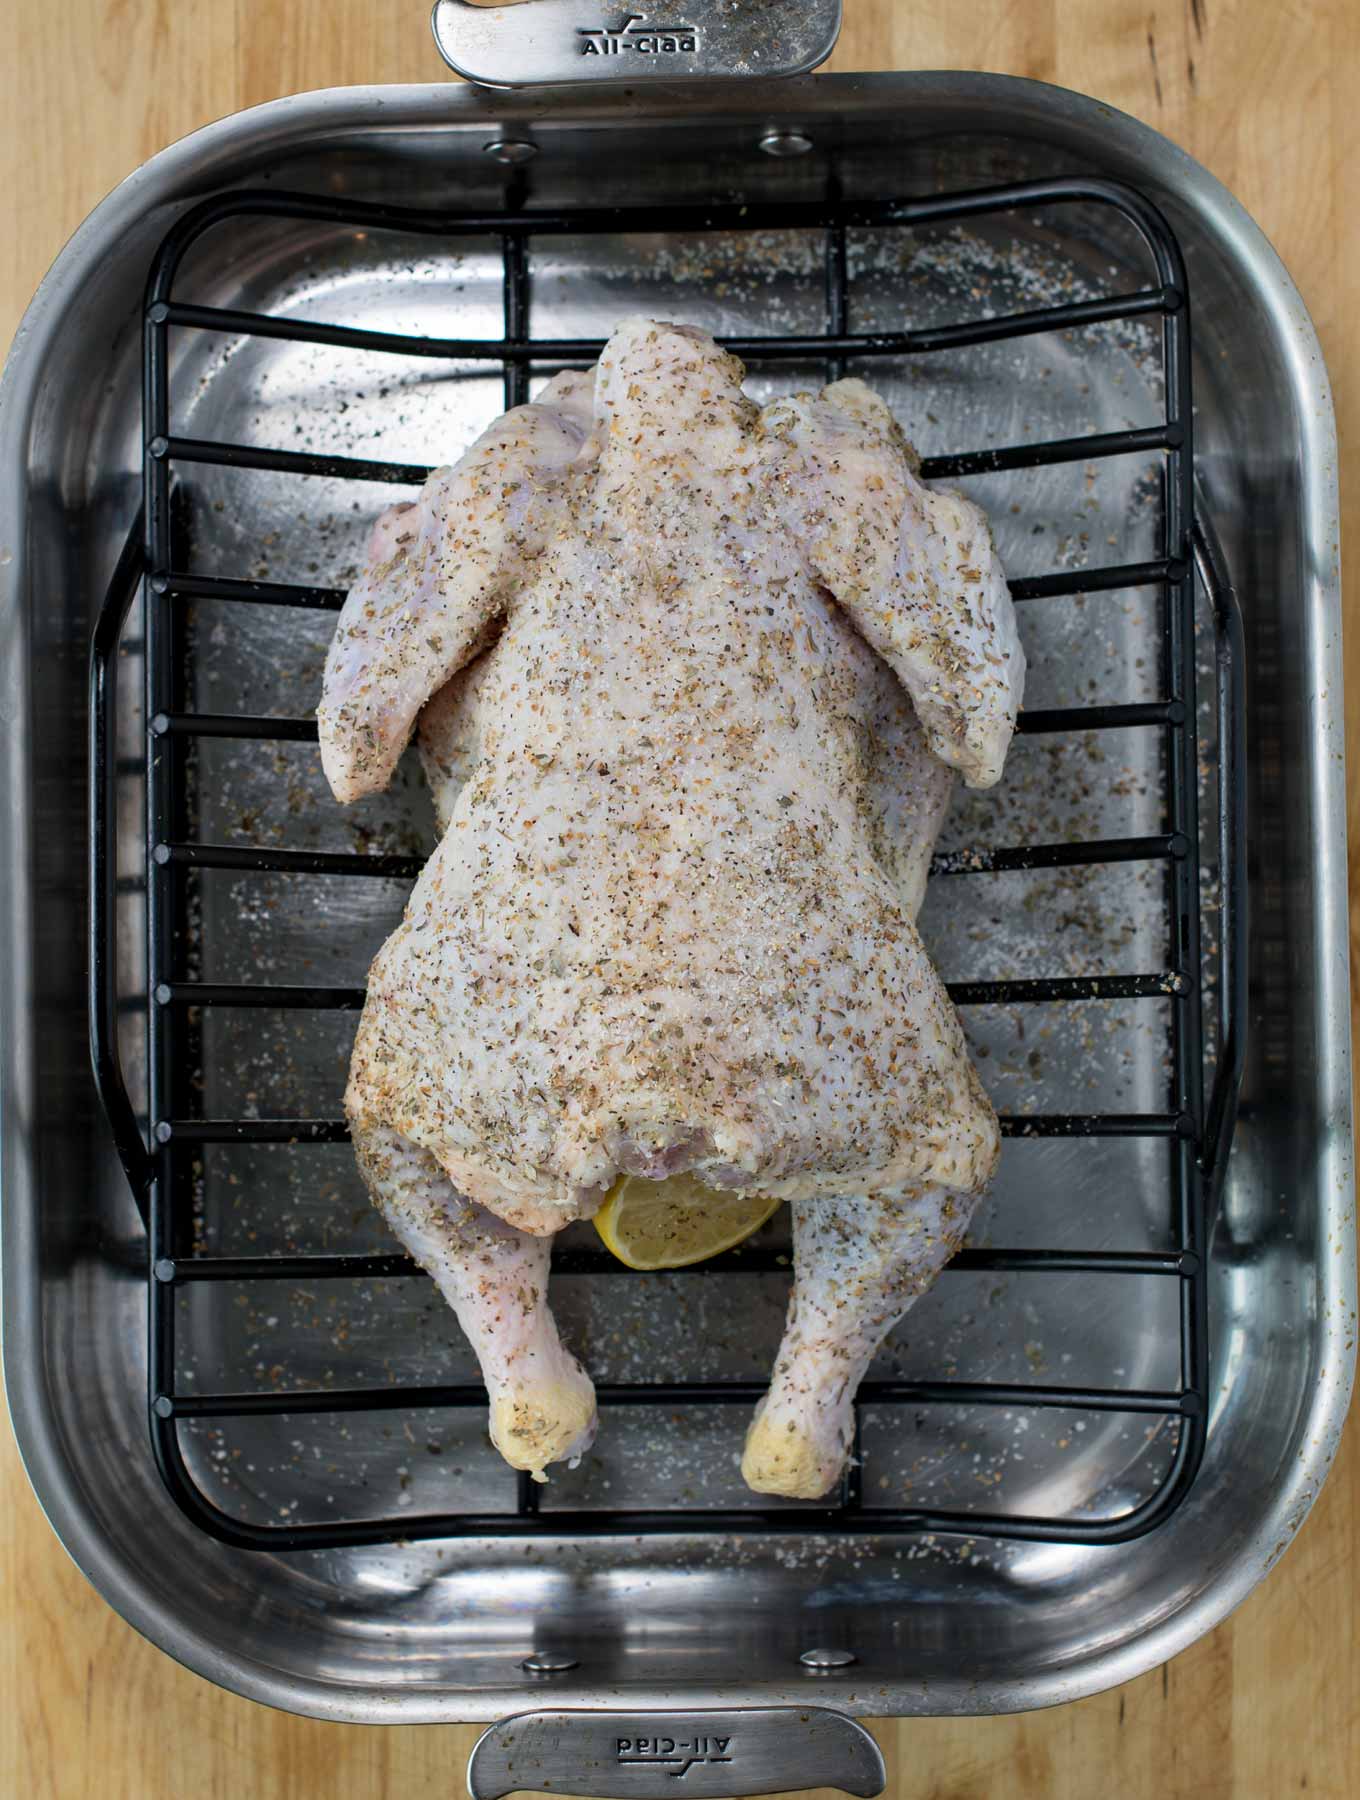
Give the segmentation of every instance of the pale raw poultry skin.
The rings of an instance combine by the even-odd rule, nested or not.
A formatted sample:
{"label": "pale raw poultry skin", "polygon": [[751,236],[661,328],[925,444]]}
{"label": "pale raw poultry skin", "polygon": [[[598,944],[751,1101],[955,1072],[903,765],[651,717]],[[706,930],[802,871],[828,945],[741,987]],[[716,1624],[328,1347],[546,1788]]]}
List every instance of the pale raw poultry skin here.
{"label": "pale raw poultry skin", "polygon": [[319,719],[323,761],[336,796],[347,801],[384,787],[417,722],[444,835],[371,972],[345,1099],[361,1166],[378,1206],[443,1288],[478,1351],[492,1399],[492,1436],[512,1464],[535,1472],[586,1447],[595,1427],[590,1380],[560,1344],[545,1301],[550,1234],[596,1209],[620,1172],[659,1177],[676,1170],[794,1202],[796,1289],[774,1383],[749,1436],[743,1468],[754,1487],[791,1494],[825,1493],[844,1463],[854,1388],[883,1334],[953,1251],[997,1158],[996,1119],[967,1057],[958,1020],[913,925],[953,771],[981,786],[998,777],[1022,692],[1023,665],[1006,586],[979,509],[926,487],[885,405],[858,381],[758,408],[741,393],[742,367],[700,330],[635,318],[618,327],[594,372],[559,376],[375,527],[369,566],[346,602],[329,658]]}

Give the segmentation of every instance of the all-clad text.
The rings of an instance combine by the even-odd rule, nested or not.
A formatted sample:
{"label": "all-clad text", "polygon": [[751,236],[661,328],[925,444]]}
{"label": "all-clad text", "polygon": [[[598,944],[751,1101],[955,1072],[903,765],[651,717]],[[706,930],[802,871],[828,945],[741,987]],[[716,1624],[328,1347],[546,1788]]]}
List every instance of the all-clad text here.
{"label": "all-clad text", "polygon": [[619,1764],[661,1766],[674,1778],[682,1777],[697,1764],[729,1763],[734,1760],[730,1750],[733,1738],[699,1736],[692,1740],[678,1740],[665,1736],[651,1737],[617,1738],[616,1743],[616,1759]]}

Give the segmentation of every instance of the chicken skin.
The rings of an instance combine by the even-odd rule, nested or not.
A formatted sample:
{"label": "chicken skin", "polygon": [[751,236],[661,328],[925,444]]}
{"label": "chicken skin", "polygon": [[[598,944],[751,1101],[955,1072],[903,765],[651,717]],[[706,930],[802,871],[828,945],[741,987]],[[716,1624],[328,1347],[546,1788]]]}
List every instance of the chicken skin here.
{"label": "chicken skin", "polygon": [[417,722],[444,835],[371,972],[345,1099],[362,1171],[397,1233],[437,1276],[484,1361],[498,1445],[519,1468],[578,1453],[592,1428],[586,1378],[559,1345],[545,1304],[546,1239],[569,1220],[592,1215],[620,1172],[657,1177],[688,1167],[707,1185],[811,1203],[919,1208],[925,1189],[980,1193],[998,1155],[997,1122],[967,1057],[958,1020],[913,925],[952,770],[975,786],[997,779],[1021,696],[1024,666],[1004,580],[979,509],[925,486],[885,404],[855,380],[759,409],[741,393],[742,366],[698,329],[631,318],[617,328],[593,372],[563,375],[491,427],[455,466],[432,474],[415,505],[384,514],[336,629],[318,715],[323,764],[344,801],[384,787]]}

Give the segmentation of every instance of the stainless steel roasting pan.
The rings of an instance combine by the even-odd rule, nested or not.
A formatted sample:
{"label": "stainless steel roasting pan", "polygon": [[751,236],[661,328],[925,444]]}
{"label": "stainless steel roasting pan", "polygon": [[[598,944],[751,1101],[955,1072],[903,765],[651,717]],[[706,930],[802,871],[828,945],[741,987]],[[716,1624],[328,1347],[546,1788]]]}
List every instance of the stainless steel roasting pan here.
{"label": "stainless steel roasting pan", "polygon": [[[1052,1705],[1126,1680],[1178,1651],[1230,1612],[1290,1544],[1327,1472],[1351,1389],[1355,1300],[1335,432],[1313,326],[1283,267],[1231,194],[1163,138],[1102,105],[1044,85],[983,75],[921,74],[731,84],[607,83],[524,94],[425,86],[309,93],[224,120],[160,154],[118,188],[74,235],[24,318],[0,391],[0,717],[5,735],[3,1029],[4,1360],[10,1407],[31,1479],[62,1543],[114,1607],[169,1654],[237,1693],[321,1717],[367,1721],[497,1720],[535,1710],[533,1779],[488,1741],[479,1792],[550,1778],[575,1792],[662,1792],[667,1744],[695,1745],[684,1784],[723,1794],[826,1779],[873,1791],[865,1746],[789,1738],[789,1716],[979,1713]],[[627,234],[559,236],[529,250],[535,333],[597,337],[622,310],[666,310],[735,336],[824,328],[822,270],[795,233],[647,233],[637,209],[805,203],[951,193],[1061,177],[1123,184],[1162,210],[1183,250],[1192,305],[1196,486],[1239,593],[1244,628],[1250,896],[1246,1074],[1209,1257],[1208,1431],[1200,1470],[1164,1523],[1128,1538],[1084,1530],[1146,1500],[1176,1461],[1175,1431],[1102,1412],[908,1408],[865,1418],[861,1500],[1067,1515],[1072,1536],[740,1527],[732,1408],[639,1423],[613,1408],[604,1460],[566,1477],[532,1532],[249,1550],[202,1529],[170,1499],[147,1440],[146,1237],[97,1100],[86,1049],[86,664],[91,632],[142,497],[141,314],[150,261],[171,225],[209,195],[242,188],[438,209],[629,207]],[[401,362],[391,379],[366,351],[186,332],[170,378],[184,436],[419,461],[447,454],[501,403],[500,364]],[[382,1417],[186,1419],[182,1464],[224,1518],[251,1529],[362,1510],[513,1511],[474,1418],[414,1407]],[[494,232],[450,247],[327,223],[235,217],[188,257],[185,302],[395,331],[500,336],[503,247]],[[1079,1273],[1041,1291],[1019,1270],[949,1273],[881,1372],[905,1379],[1165,1386],[1175,1287]],[[178,1290],[180,1391],[341,1382],[466,1380],[466,1354],[421,1283],[377,1280],[275,1295],[204,1282]],[[970,352],[880,360],[877,370],[927,451],[1136,427],[1156,383],[1139,330],[1097,325]],[[852,331],[1014,310],[1146,281],[1144,247],[1081,207],[848,248]],[[1067,969],[1152,967],[1164,956],[1162,890],[1127,864],[1077,885],[1026,890],[1032,872],[972,876],[926,919],[946,975],[978,980]],[[766,1275],[672,1277],[607,1315],[564,1275],[562,1311],[606,1382],[704,1371],[758,1380],[785,1291],[774,1242]],[[339,583],[383,490],[334,476],[304,490],[206,462],[180,471],[189,548],[208,577]],[[1158,1252],[1160,1151],[1109,1139],[1016,1142],[976,1244]],[[270,1178],[275,1145],[196,1149],[194,1248],[230,1255],[390,1249],[360,1207],[343,1145],[313,1149],[324,1177]],[[195,980],[354,981],[402,897],[287,900],[283,876],[250,899],[235,877],[197,892]],[[246,844],[409,850],[429,828],[415,781],[356,829],[327,809],[304,744],[245,744],[199,746],[199,835]],[[1157,504],[1157,458],[984,477],[1013,576],[1140,556]],[[1159,1078],[1139,997],[1052,1035],[1022,1006],[970,1027],[989,1048],[999,1103],[1023,1114],[1078,1086],[1083,1107],[1153,1108]],[[203,602],[193,627],[200,711],[306,714],[330,620],[312,612]],[[1132,591],[1031,607],[1037,708],[1155,701],[1158,669],[1142,654],[1157,598]],[[1084,733],[1079,804],[1066,755],[1021,739],[1012,797],[955,824],[955,844],[1100,834],[1149,787],[1158,756]],[[305,1038],[247,1011],[195,1039],[202,1114],[335,1111],[348,1020]],[[122,1060],[134,1112],[145,1112],[141,604],[134,602],[118,656],[117,970]],[[552,1508],[663,1507],[673,1499],[718,1509],[734,1528],[584,1535],[550,1529]],[[594,1739],[544,1709],[618,1712]],[[1213,628],[1201,594],[1202,702],[1211,711]],[[1206,839],[1204,917],[1212,922],[1217,865]],[[1216,780],[1210,719],[1202,782]],[[798,1742],[799,1771],[770,1749]]]}

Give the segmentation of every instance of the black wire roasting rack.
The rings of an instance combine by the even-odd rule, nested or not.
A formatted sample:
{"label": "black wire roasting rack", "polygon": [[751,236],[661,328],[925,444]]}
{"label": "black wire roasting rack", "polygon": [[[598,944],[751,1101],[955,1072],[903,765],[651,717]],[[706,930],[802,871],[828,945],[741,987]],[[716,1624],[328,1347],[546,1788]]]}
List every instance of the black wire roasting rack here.
{"label": "black wire roasting rack", "polygon": [[[170,230],[152,263],[144,311],[144,500],[97,618],[90,656],[90,1036],[98,1089],[148,1234],[149,1425],[161,1476],[178,1505],[207,1532],[237,1547],[274,1551],[465,1535],[528,1538],[676,1533],[895,1534],[929,1531],[1064,1542],[1116,1543],[1153,1530],[1186,1497],[1204,1450],[1208,1400],[1207,1239],[1235,1118],[1245,1019],[1245,771],[1241,621],[1216,541],[1194,506],[1189,301],[1183,259],[1165,219],[1139,192],[1111,181],[1055,179],[968,193],[897,200],[444,213],[271,191],[232,191],[199,203]],[[419,485],[425,467],[180,437],[171,413],[170,333],[200,330],[500,366],[506,407],[525,401],[532,373],[594,360],[599,340],[534,338],[530,321],[529,241],[576,233],[755,231],[780,227],[825,234],[825,332],[725,340],[750,365],[819,359],[832,379],[854,360],[928,354],[1135,316],[1161,322],[1165,417],[1155,426],[935,456],[922,469],[928,479],[1159,452],[1164,472],[1160,556],[1145,562],[1051,573],[1011,583],[1017,603],[1131,587],[1162,591],[1162,698],[1152,702],[1026,712],[1019,727],[1029,734],[1140,726],[1163,734],[1164,829],[1157,834],[938,855],[933,875],[984,880],[991,871],[1134,862],[1165,867],[1170,925],[1164,968],[1136,974],[953,984],[957,1005],[1160,997],[1169,1001],[1169,1104],[1163,1113],[1033,1114],[1001,1120],[1008,1135],[1149,1137],[1164,1143],[1170,1243],[1163,1251],[964,1250],[950,1267],[992,1271],[1089,1272],[1175,1285],[1179,1298],[1179,1382],[1166,1390],[871,1379],[860,1389],[860,1407],[962,1405],[1105,1410],[1170,1418],[1177,1426],[1172,1464],[1156,1493],[1113,1520],[864,1505],[857,1457],[834,1501],[803,1508],[540,1510],[535,1484],[522,1478],[515,1510],[262,1525],[229,1518],[193,1479],[179,1437],[184,1421],[485,1405],[480,1385],[358,1387],[243,1394],[186,1392],[176,1384],[176,1293],[190,1282],[272,1283],[330,1278],[423,1277],[405,1255],[215,1255],[192,1250],[190,1159],[205,1143],[283,1143],[297,1156],[348,1136],[343,1119],[193,1117],[185,1018],[190,1008],[354,1009],[362,990],[186,979],[186,877],[195,869],[414,879],[418,857],[220,845],[196,841],[185,754],[195,737],[313,740],[315,721],[185,711],[180,620],[185,601],[338,610],[343,589],[193,573],[175,565],[172,472],[191,463]],[[184,253],[224,221],[244,215],[422,235],[445,243],[489,234],[502,246],[504,335],[498,340],[425,338],[184,303],[174,297]],[[1142,235],[1156,282],[1136,291],[907,332],[849,332],[847,232],[958,221],[1068,203],[1114,209]],[[116,964],[115,671],[121,634],[138,594],[144,595],[147,989],[148,1099],[144,1132],[119,1063]],[[1194,603],[1197,572],[1212,605],[1216,635],[1217,943],[1216,1045],[1206,1052]],[[604,1384],[601,1406],[751,1406],[763,1390],[749,1381]],[[614,1280],[637,1280],[602,1251],[561,1251],[555,1266]],[[758,1251],[709,1265],[713,1275],[776,1265]]]}

